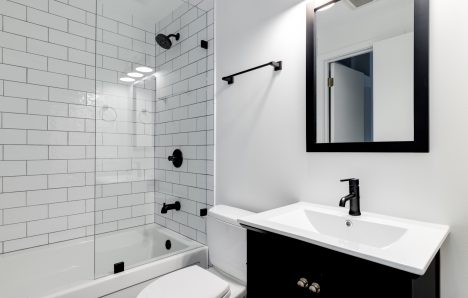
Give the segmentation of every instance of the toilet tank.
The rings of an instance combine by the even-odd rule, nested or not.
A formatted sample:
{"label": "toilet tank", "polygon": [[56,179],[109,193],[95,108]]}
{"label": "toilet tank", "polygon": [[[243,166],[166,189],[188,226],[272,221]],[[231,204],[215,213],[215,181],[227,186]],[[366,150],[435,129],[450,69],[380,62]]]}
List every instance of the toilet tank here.
{"label": "toilet tank", "polygon": [[242,217],[254,214],[245,210],[223,205],[219,205],[209,209],[207,220],[207,239],[209,251],[209,259],[212,266],[227,274],[232,276],[241,281],[245,284],[247,275],[246,264],[247,242],[247,237],[246,230],[240,226],[237,220]]}

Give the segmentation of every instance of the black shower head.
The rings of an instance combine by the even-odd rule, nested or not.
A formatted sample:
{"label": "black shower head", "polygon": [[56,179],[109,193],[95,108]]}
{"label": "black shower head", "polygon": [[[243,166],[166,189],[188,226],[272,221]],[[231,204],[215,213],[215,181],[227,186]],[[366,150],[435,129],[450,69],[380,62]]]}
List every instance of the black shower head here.
{"label": "black shower head", "polygon": [[158,34],[156,37],[156,41],[158,44],[160,46],[165,49],[170,49],[172,46],[172,42],[170,38],[173,37],[177,40],[181,39],[180,38],[180,34],[178,33],[176,34],[171,34],[167,36],[163,34]]}

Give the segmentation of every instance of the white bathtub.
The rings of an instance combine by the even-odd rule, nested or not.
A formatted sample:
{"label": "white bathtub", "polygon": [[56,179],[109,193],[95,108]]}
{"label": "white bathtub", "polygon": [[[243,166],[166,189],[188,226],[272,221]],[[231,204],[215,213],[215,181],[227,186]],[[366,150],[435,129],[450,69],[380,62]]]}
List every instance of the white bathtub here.
{"label": "white bathtub", "polygon": [[[155,224],[141,227],[120,231],[83,239],[69,241],[48,246],[40,247],[7,254],[0,256],[0,298],[34,298],[38,297],[59,298],[85,298],[102,297],[158,277],[168,273],[193,264],[198,264],[203,267],[207,267],[207,247]],[[113,274],[114,263],[125,261],[125,271],[118,274]],[[165,243],[169,239],[172,245],[170,250],[166,250]]]}

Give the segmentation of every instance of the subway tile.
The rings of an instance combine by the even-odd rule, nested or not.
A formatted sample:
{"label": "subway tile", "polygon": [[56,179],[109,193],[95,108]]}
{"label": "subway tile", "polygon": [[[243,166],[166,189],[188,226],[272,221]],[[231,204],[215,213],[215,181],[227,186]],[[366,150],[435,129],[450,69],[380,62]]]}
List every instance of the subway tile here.
{"label": "subway tile", "polygon": [[96,74],[97,80],[104,81],[104,82],[117,83],[118,79],[118,73],[115,71],[105,69],[101,68],[97,68],[96,70]]}
{"label": "subway tile", "polygon": [[15,193],[6,193],[0,194],[0,209],[3,209],[21,207],[26,206],[26,193],[24,192],[17,192]]}
{"label": "subway tile", "polygon": [[49,235],[49,243],[53,243],[62,242],[68,240],[76,239],[85,237],[86,235],[86,229],[84,228],[79,228],[75,229],[70,229],[68,230],[51,233]]}
{"label": "subway tile", "polygon": [[94,172],[95,170],[95,162],[92,158],[88,160],[69,160],[68,163],[68,171],[69,173],[78,172]]}
{"label": "subway tile", "polygon": [[28,191],[26,195],[27,203],[28,206],[36,205],[40,205],[54,203],[63,202],[67,200],[67,191],[66,187],[61,189],[53,189],[33,191]]}
{"label": "subway tile", "polygon": [[25,98],[32,99],[44,100],[48,100],[48,88],[44,86],[22,83],[17,82],[5,81],[4,84],[4,94],[5,96]]}
{"label": "subway tile", "polygon": [[41,115],[58,116],[67,117],[68,115],[68,105],[66,104],[52,102],[32,100],[28,100],[28,114]]}
{"label": "subway tile", "polygon": [[94,93],[96,89],[95,86],[95,81],[90,79],[81,78],[75,77],[69,77],[69,88],[73,90],[86,91],[84,92]]}
{"label": "subway tile", "polygon": [[145,65],[146,63],[146,58],[145,54],[136,52],[135,51],[122,48],[119,48],[119,53],[118,58],[122,60],[129,61],[139,65]]}
{"label": "subway tile", "polygon": [[27,109],[27,100],[19,98],[6,97],[0,96],[0,112],[21,113],[26,113]]}
{"label": "subway tile", "polygon": [[48,117],[48,129],[50,130],[67,131],[84,131],[85,129],[85,124],[83,119],[72,118],[54,117]]}
{"label": "subway tile", "polygon": [[49,12],[55,14],[55,15],[59,15],[65,18],[74,20],[83,23],[87,22],[86,21],[86,12],[80,9],[58,2],[59,1],[50,0],[49,3]]}
{"label": "subway tile", "polygon": [[83,187],[76,187],[68,188],[68,199],[69,201],[78,200],[90,199],[94,198],[94,186],[85,186]]}
{"label": "subway tile", "polygon": [[25,238],[7,241],[5,241],[4,246],[4,253],[35,247],[44,245],[48,244],[48,235],[39,235],[37,236],[29,237]]}
{"label": "subway tile", "polygon": [[48,217],[48,209],[46,205],[39,205],[37,206],[32,206],[16,208],[8,209],[4,210],[4,224],[11,224],[24,222],[36,220],[43,219]]}
{"label": "subway tile", "polygon": [[87,102],[87,97],[86,92],[80,91],[70,90],[64,89],[50,88],[49,93],[50,91],[50,100],[52,101],[77,104],[85,105]]}
{"label": "subway tile", "polygon": [[48,40],[48,31],[46,27],[37,25],[16,19],[7,17],[3,17],[3,30],[7,32],[16,34],[41,40],[46,41]]}
{"label": "subway tile", "polygon": [[67,138],[68,136],[66,132],[56,131],[41,131],[29,130],[27,133],[27,142],[28,144],[39,145],[65,145],[69,142]]}
{"label": "subway tile", "polygon": [[85,77],[85,65],[80,64],[57,59],[49,58],[48,61],[48,71],[63,74],[74,76],[83,77]]}
{"label": "subway tile", "polygon": [[47,129],[47,117],[41,116],[32,115],[16,114],[3,113],[2,122],[4,128],[28,129],[43,129],[43,130]]}
{"label": "subway tile", "polygon": [[0,129],[0,140],[1,138],[3,144],[26,144],[26,131],[24,130],[4,129]]}
{"label": "subway tile", "polygon": [[91,26],[83,24],[78,22],[72,21],[70,19],[68,27],[69,34],[70,33],[91,39],[95,39],[95,30],[96,29]]}
{"label": "subway tile", "polygon": [[107,184],[102,186],[103,190],[103,196],[105,197],[119,195],[129,194],[132,192],[132,188],[131,183],[119,183],[117,184]]}
{"label": "subway tile", "polygon": [[95,202],[96,210],[97,211],[107,210],[112,209],[116,209],[118,205],[117,201],[117,197],[107,197],[105,198],[96,198]]}
{"label": "subway tile", "polygon": [[47,176],[18,176],[16,177],[4,177],[3,180],[4,185],[2,190],[5,192],[14,192],[32,190],[47,189]]}
{"label": "subway tile", "polygon": [[48,0],[12,0],[14,1],[22,4],[29,7],[33,7],[42,10],[47,11],[48,9]]}
{"label": "subway tile", "polygon": [[28,83],[29,83],[48,86],[62,88],[67,88],[68,84],[68,77],[64,75],[50,72],[42,71],[32,69],[28,69]]}
{"label": "subway tile", "polygon": [[87,226],[94,225],[94,213],[84,213],[82,214],[72,215],[68,217],[68,227],[71,229]]}
{"label": "subway tile", "polygon": [[85,159],[85,147],[83,146],[50,146],[49,149],[49,158],[52,159]]}
{"label": "subway tile", "polygon": [[26,20],[26,7],[24,6],[11,1],[4,0],[0,0],[0,11],[1,11],[3,15],[12,17],[23,20]]}
{"label": "subway tile", "polygon": [[131,206],[144,204],[145,200],[143,192],[139,194],[134,194],[119,196],[118,199],[118,208]]}
{"label": "subway tile", "polygon": [[126,219],[120,220],[118,222],[118,228],[121,229],[125,229],[133,227],[140,226],[145,224],[145,217],[137,217],[135,218]]}
{"label": "subway tile", "polygon": [[69,55],[68,60],[73,62],[80,63],[92,66],[96,65],[96,58],[95,54],[84,51],[82,50],[69,48]]}
{"label": "subway tile", "polygon": [[28,236],[31,236],[49,233],[65,230],[67,229],[67,219],[66,217],[62,217],[60,218],[54,218],[48,219],[29,222],[27,224],[27,230]]}
{"label": "subway tile", "polygon": [[20,145],[4,145],[3,154],[4,160],[15,160],[19,161],[24,160],[37,160],[48,159],[48,146]]}
{"label": "subway tile", "polygon": [[184,225],[180,225],[180,232],[181,234],[194,240],[196,240],[196,230],[192,228],[188,227]]}
{"label": "subway tile", "polygon": [[44,160],[40,161],[28,161],[27,164],[27,174],[30,175],[54,174],[61,173],[67,173],[67,161],[65,160]]}
{"label": "subway tile", "polygon": [[107,31],[103,31],[103,41],[110,44],[121,47],[129,49],[132,49],[132,39],[115,33]]}
{"label": "subway tile", "polygon": [[84,186],[85,184],[85,174],[81,173],[76,173],[78,174],[63,174],[49,175],[48,178],[48,187],[51,188],[71,187],[80,186]]}
{"label": "subway tile", "polygon": [[68,1],[69,5],[74,6],[87,11],[94,13],[96,13],[96,0],[70,0]]}
{"label": "subway tile", "polygon": [[96,45],[96,51],[97,53],[102,55],[105,56],[116,58],[118,57],[118,47],[116,46],[100,42],[97,42]]}
{"label": "subway tile", "polygon": [[49,57],[52,57],[60,59],[67,59],[68,53],[67,48],[63,46],[58,45],[29,38],[27,40],[27,52],[37,54]]}
{"label": "subway tile", "polygon": [[49,41],[53,43],[80,50],[86,50],[86,39],[80,36],[75,35],[56,30],[52,29],[49,29]]}
{"label": "subway tile", "polygon": [[84,133],[74,132],[70,132],[69,135],[69,145],[88,145],[93,146],[95,143],[95,134],[93,133]]}
{"label": "subway tile", "polygon": [[132,70],[132,63],[130,62],[112,58],[110,57],[103,57],[103,67],[107,69],[112,70],[123,72],[128,72]]}
{"label": "subway tile", "polygon": [[17,176],[26,175],[26,161],[0,161],[0,176],[5,176],[3,177],[10,176]]}
{"label": "subway tile", "polygon": [[3,49],[3,63],[13,65],[43,70],[47,70],[47,59],[46,57],[33,54],[26,53],[21,51],[12,50],[8,49]]}
{"label": "subway tile", "polygon": [[85,201],[81,200],[82,201],[76,201],[59,203],[51,204],[49,206],[49,217],[59,217],[63,216],[70,215],[85,213]]}
{"label": "subway tile", "polygon": [[4,64],[0,64],[0,79],[4,80],[8,80],[20,82],[26,82],[26,68],[9,65]]}
{"label": "subway tile", "polygon": [[118,22],[117,22],[114,20],[107,18],[98,15],[97,20],[97,28],[103,29],[107,31],[110,31],[116,33],[118,32]]}
{"label": "subway tile", "polygon": [[103,221],[104,223],[124,219],[130,218],[131,216],[131,210],[130,206],[125,208],[121,208],[109,210],[104,210],[103,213]]}
{"label": "subway tile", "polygon": [[0,226],[0,241],[5,241],[15,239],[22,238],[26,236],[26,224],[24,223],[21,223],[17,224]]}
{"label": "subway tile", "polygon": [[122,23],[118,23],[118,33],[129,38],[136,39],[141,41],[145,41],[146,40],[145,33],[143,30],[133,27],[127,25]]}
{"label": "subway tile", "polygon": [[15,34],[11,34],[6,32],[0,31],[0,47],[8,48],[22,51],[26,51],[26,38]]}
{"label": "subway tile", "polygon": [[117,230],[117,222],[108,222],[110,223],[98,224],[96,226],[95,233],[98,234],[106,233]]}
{"label": "subway tile", "polygon": [[50,14],[46,12],[28,7],[27,12],[27,18],[28,22],[34,23],[40,25],[51,28],[63,31],[67,31],[67,19],[64,18],[56,15]]}

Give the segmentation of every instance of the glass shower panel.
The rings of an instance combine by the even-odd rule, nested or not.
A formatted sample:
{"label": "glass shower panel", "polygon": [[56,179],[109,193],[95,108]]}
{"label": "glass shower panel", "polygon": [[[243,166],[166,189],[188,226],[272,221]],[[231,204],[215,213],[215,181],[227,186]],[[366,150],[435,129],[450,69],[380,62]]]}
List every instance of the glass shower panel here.
{"label": "glass shower panel", "polygon": [[[41,297],[81,281],[92,280],[94,276],[94,235],[95,129],[95,51],[96,1],[67,1],[17,1],[1,0],[0,8],[0,106],[0,297]],[[58,271],[62,278],[57,279]]]}
{"label": "glass shower panel", "polygon": [[[95,228],[95,274],[96,278],[140,265],[194,247],[181,233],[193,239],[205,239],[196,232],[205,233],[204,220],[198,216],[198,210],[206,206],[206,193],[203,189],[207,169],[206,156],[206,135],[203,131],[207,106],[203,102],[203,86],[207,80],[197,75],[206,71],[206,50],[201,51],[197,49],[199,34],[207,22],[198,20],[205,14],[200,10],[183,1],[163,0],[98,0],[97,10],[96,73],[96,173]],[[175,184],[170,192],[159,192],[161,167],[168,178],[188,174],[194,174],[195,184],[191,186],[180,183],[185,178],[163,182]],[[177,147],[185,151],[185,159],[180,169],[169,168],[166,154]],[[161,217],[161,203],[173,203],[179,199],[181,203],[181,211],[169,211]],[[185,106],[187,116],[181,118],[175,109]],[[160,43],[169,49],[162,49],[155,41],[156,35],[161,33],[167,36],[160,36]],[[187,140],[184,144],[176,141],[183,133]],[[162,138],[171,138],[170,144],[160,145]],[[182,106],[180,102],[183,94],[190,94]],[[177,190],[186,187],[186,194],[181,196]],[[162,136],[157,133],[162,124],[165,130]],[[165,119],[162,112],[171,113],[170,119]],[[180,33],[179,40],[171,34]],[[181,120],[196,121],[182,124]],[[168,128],[172,124],[180,128]],[[189,143],[189,137],[194,140]]]}

